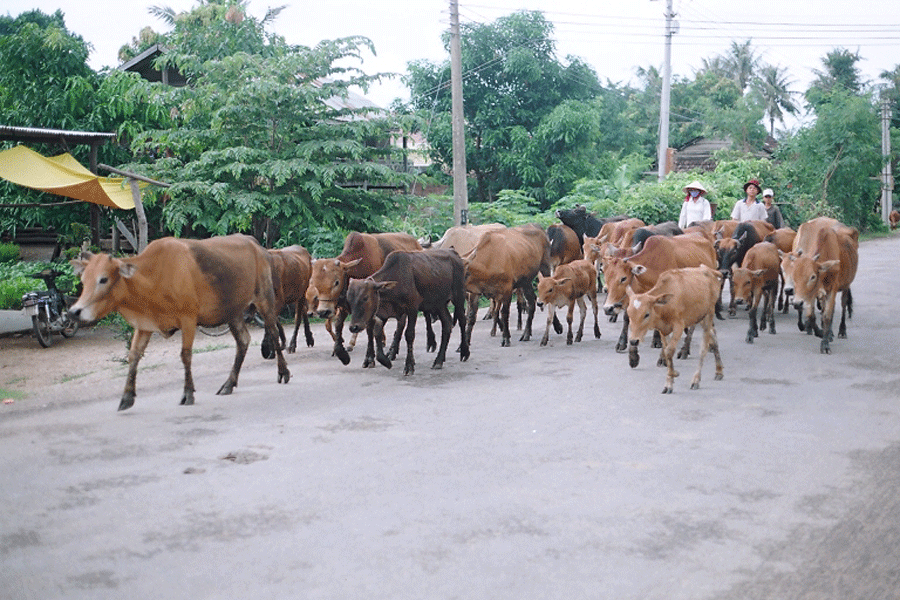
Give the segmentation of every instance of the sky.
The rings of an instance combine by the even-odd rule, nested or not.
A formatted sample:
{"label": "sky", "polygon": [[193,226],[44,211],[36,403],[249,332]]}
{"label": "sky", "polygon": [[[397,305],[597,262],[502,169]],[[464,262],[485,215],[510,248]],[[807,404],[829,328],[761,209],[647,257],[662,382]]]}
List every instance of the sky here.
{"label": "sky", "polygon": [[[733,41],[741,43],[748,39],[763,62],[787,69],[794,91],[803,92],[822,66],[821,58],[838,46],[861,54],[860,65],[864,80],[876,82],[880,73],[900,65],[900,3],[895,0],[802,0],[672,0],[679,29],[672,42],[672,71],[674,76],[691,77],[704,60],[726,52]],[[540,10],[553,23],[558,57],[577,56],[592,66],[603,82],[636,83],[635,67],[663,67],[666,0],[527,0],[460,0],[461,23],[490,23],[519,9]],[[375,46],[376,55],[365,54],[360,68],[367,73],[404,73],[409,61],[423,59],[437,62],[449,59],[440,37],[449,27],[449,0],[249,0],[250,14],[261,19],[269,7],[287,5],[271,27],[290,43],[312,46],[322,40],[357,35],[368,37]],[[117,51],[147,25],[162,33],[168,26],[147,11],[150,6],[170,7],[177,12],[196,6],[196,0],[0,0],[0,14],[16,15],[35,8],[50,14],[61,8],[68,28],[94,46],[89,62],[94,69],[117,66]],[[395,98],[408,99],[408,92],[398,78],[369,90],[367,97],[385,108]]]}

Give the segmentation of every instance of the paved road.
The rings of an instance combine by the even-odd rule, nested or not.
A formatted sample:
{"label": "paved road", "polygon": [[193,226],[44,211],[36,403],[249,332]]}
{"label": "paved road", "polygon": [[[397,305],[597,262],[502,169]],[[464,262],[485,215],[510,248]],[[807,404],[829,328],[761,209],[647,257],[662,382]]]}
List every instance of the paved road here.
{"label": "paved road", "polygon": [[[763,333],[753,346],[744,343],[745,318],[718,323],[726,379],[713,382],[711,357],[699,391],[688,390],[697,355],[683,361],[673,395],[661,395],[664,376],[649,348],[634,371],[613,348],[618,326],[602,322],[603,337],[568,348],[560,335],[547,347],[515,341],[504,349],[479,321],[469,363],[450,360],[442,371],[433,371],[420,342],[417,373],[405,379],[400,368],[362,370],[358,349],[349,368],[329,356],[323,330],[317,329],[318,346],[288,357],[294,377],[288,385],[277,385],[275,367],[252,348],[235,395],[215,397],[231,361],[231,349],[211,347],[195,355],[196,406],[179,407],[181,379],[176,340],[154,340],[139,377],[136,407],[117,414],[124,368],[99,351],[93,371],[50,381],[41,396],[0,407],[0,595],[4,598],[105,598],[542,599],[833,599],[900,598],[900,418],[896,307],[900,236],[863,243],[848,339],[834,341],[832,356],[820,355],[818,340],[797,332],[794,316],[778,316],[778,335]],[[538,315],[535,339],[539,340],[544,316]]]}

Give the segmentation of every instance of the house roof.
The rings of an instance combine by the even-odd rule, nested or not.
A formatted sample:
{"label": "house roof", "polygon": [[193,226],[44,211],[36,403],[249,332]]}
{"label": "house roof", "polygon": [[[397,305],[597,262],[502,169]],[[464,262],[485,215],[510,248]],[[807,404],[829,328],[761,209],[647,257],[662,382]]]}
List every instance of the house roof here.
{"label": "house roof", "polygon": [[136,72],[145,80],[153,82],[162,82],[168,85],[179,87],[186,85],[187,81],[185,77],[175,69],[168,69],[161,71],[155,67],[154,61],[164,52],[164,48],[158,43],[151,46],[140,54],[129,61],[119,66],[118,69],[124,71]]}

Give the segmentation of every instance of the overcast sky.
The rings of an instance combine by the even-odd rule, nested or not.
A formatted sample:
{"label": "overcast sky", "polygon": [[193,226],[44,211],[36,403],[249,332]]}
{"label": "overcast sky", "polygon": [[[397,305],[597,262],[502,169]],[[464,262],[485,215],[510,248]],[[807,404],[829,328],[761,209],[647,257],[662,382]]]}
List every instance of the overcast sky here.
{"label": "overcast sky", "polygon": [[[749,39],[763,62],[787,68],[796,92],[805,90],[827,51],[839,46],[862,54],[860,66],[866,79],[874,82],[880,73],[900,65],[900,3],[896,0],[673,0],[680,31],[673,38],[672,58],[674,75],[691,76],[704,59],[726,52],[731,42]],[[662,66],[664,51],[663,37],[666,0],[509,0],[460,0],[460,21],[489,23],[518,9],[540,10],[554,23],[558,55],[577,55],[594,67],[602,81],[635,82],[635,67]],[[361,67],[366,72],[405,72],[407,62],[418,59],[439,61],[447,59],[440,36],[449,26],[449,0],[250,0],[249,12],[261,18],[270,6],[288,5],[274,23],[274,30],[293,44],[313,45],[322,40],[361,34],[372,39],[378,56],[366,56]],[[195,0],[124,0],[92,2],[77,0],[1,0],[0,11],[13,16],[34,8],[50,14],[61,8],[68,28],[94,46],[89,62],[94,69],[117,66],[117,51],[146,26],[165,32],[165,24],[148,13],[149,6],[168,6],[179,12],[197,4]],[[371,90],[368,97],[385,107],[396,97],[409,97],[400,81]]]}

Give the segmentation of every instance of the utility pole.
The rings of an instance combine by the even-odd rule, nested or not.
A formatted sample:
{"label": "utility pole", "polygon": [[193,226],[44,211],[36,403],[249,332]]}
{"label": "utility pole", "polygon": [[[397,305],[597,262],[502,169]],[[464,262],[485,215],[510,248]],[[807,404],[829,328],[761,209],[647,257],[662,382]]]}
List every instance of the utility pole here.
{"label": "utility pole", "polygon": [[889,224],[889,215],[892,209],[892,182],[890,134],[891,105],[890,100],[885,93],[882,93],[881,102],[882,142],[882,158],[883,162],[882,173],[882,196],[881,201],[882,217],[884,224]]}
{"label": "utility pole", "polygon": [[451,54],[451,100],[453,163],[454,213],[454,225],[466,225],[468,221],[468,202],[466,168],[465,129],[464,123],[461,62],[461,48],[458,5],[458,0],[450,0],[451,32],[450,44]]}
{"label": "utility pole", "polygon": [[671,81],[671,47],[672,37],[678,26],[674,21],[673,0],[667,0],[665,39],[665,45],[660,113],[659,145],[658,152],[658,175],[659,181],[663,180],[667,174],[669,137],[669,124]]}

